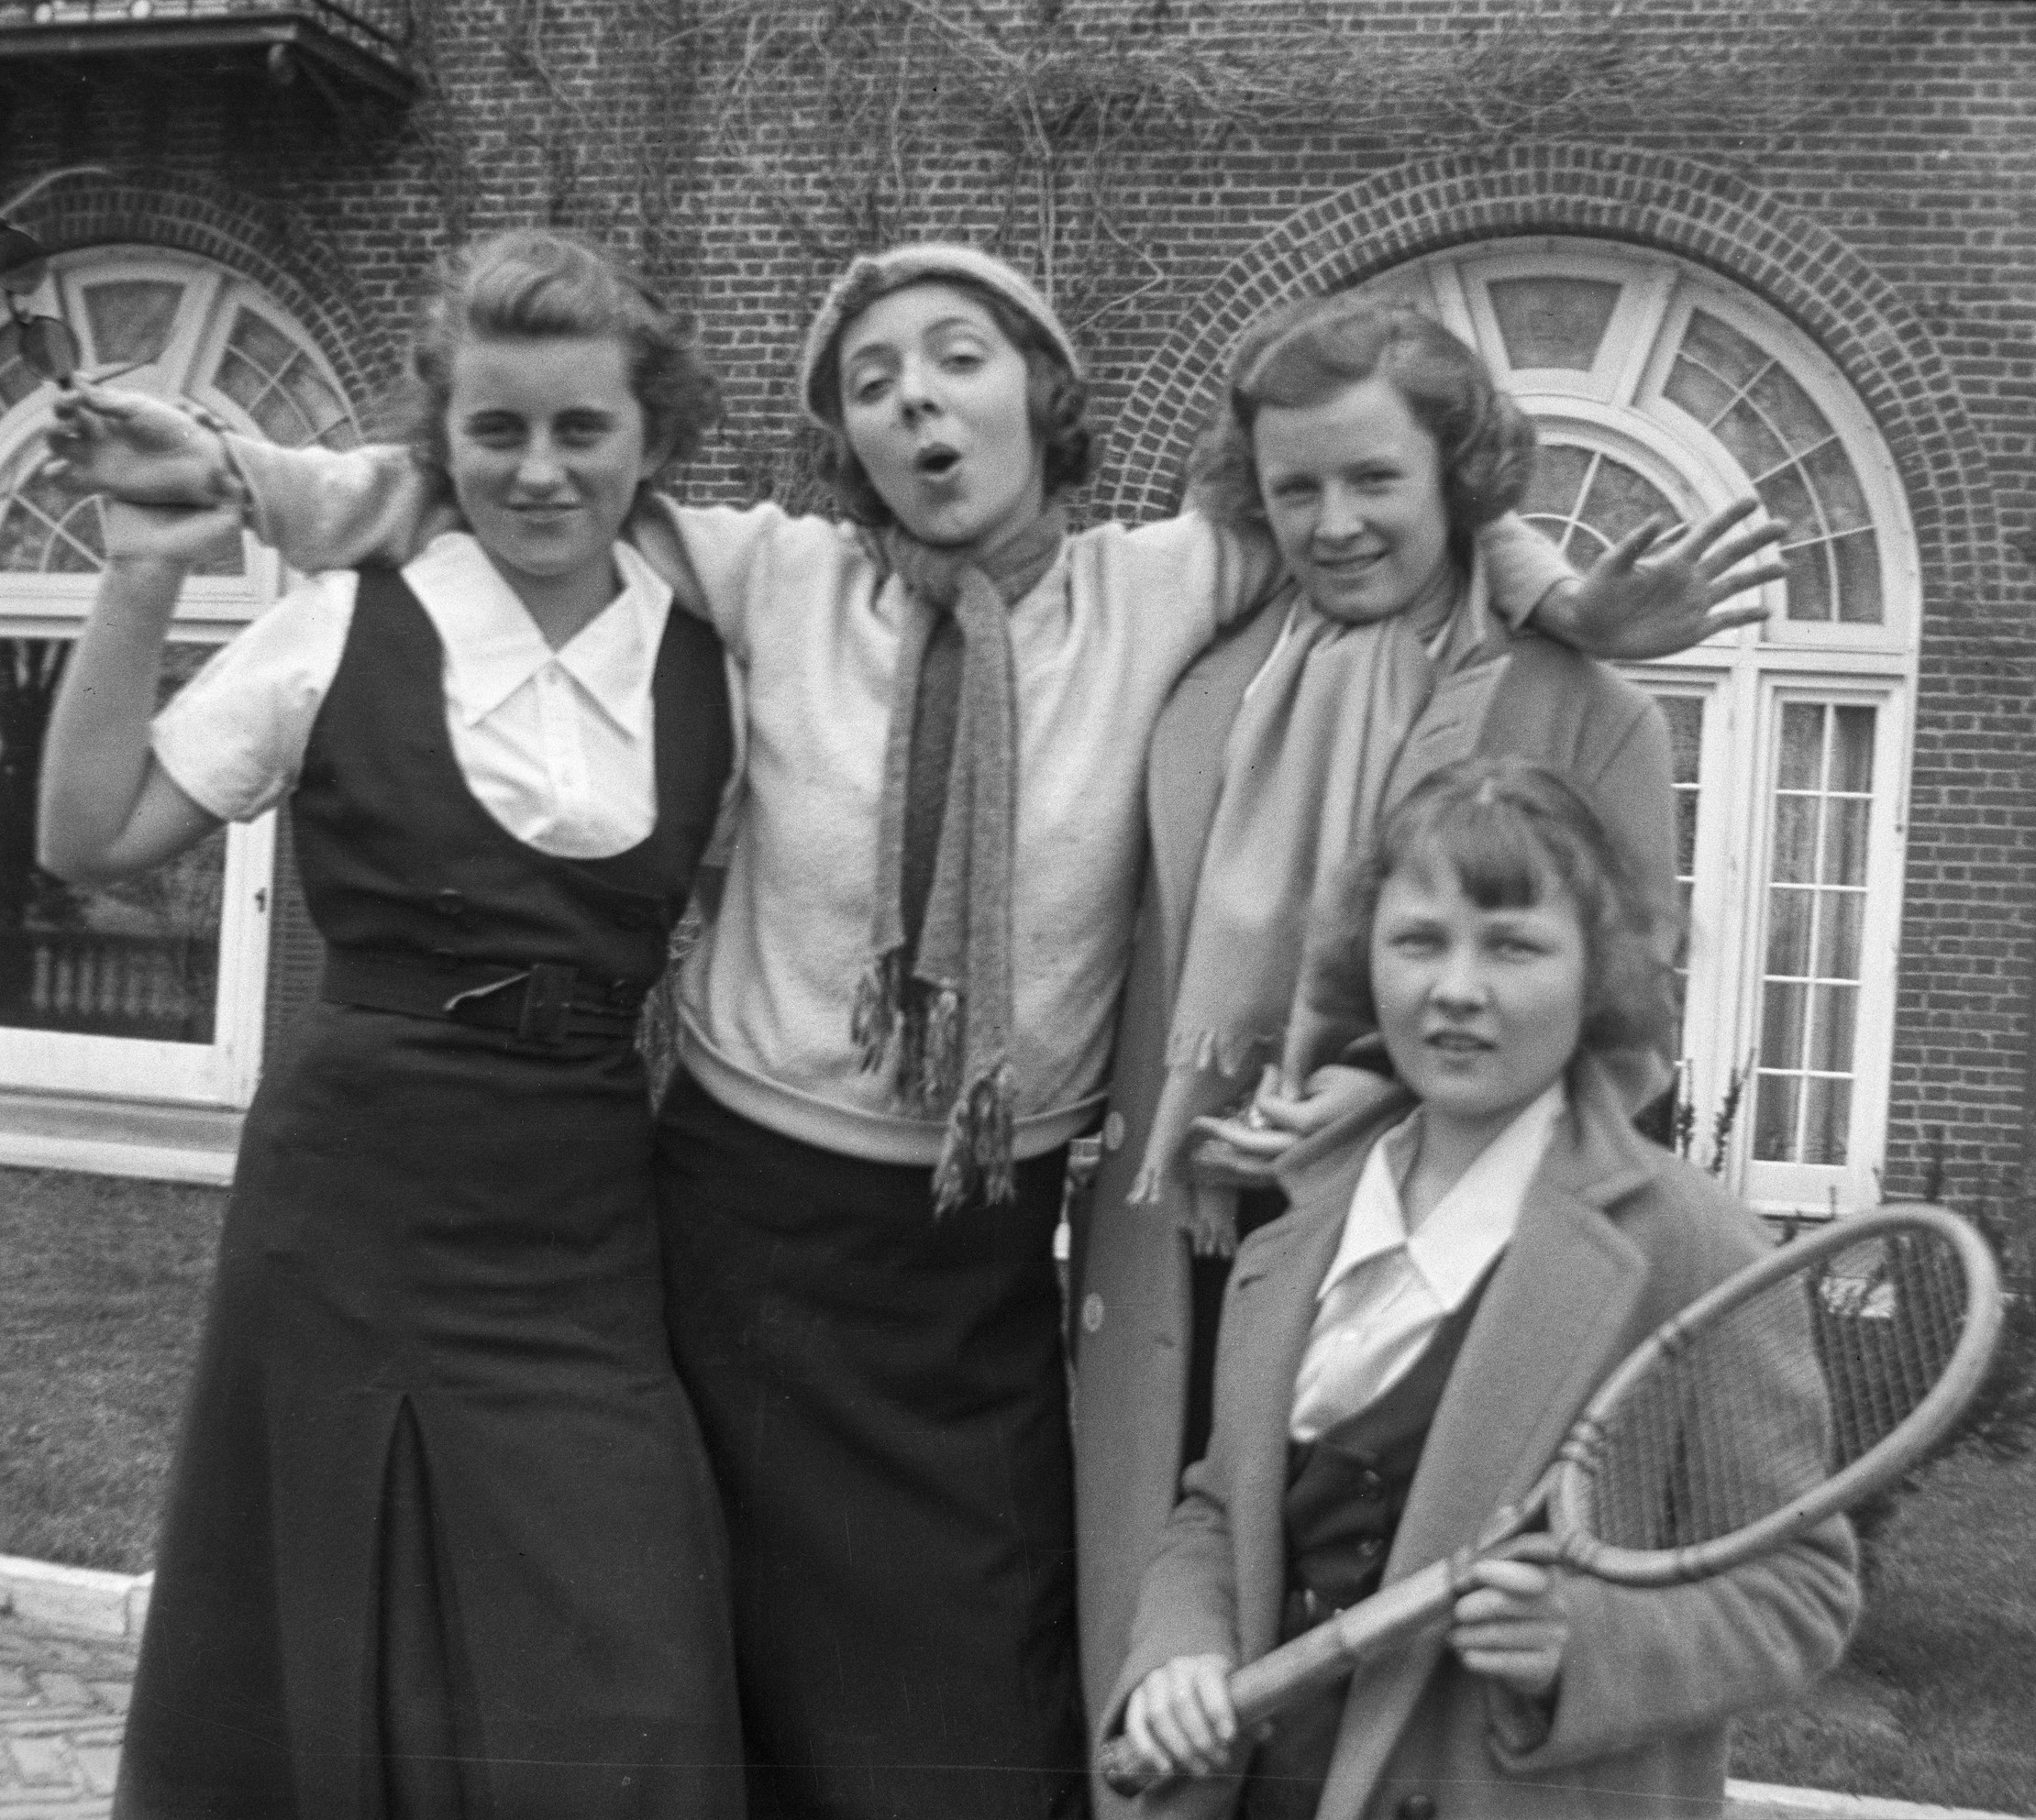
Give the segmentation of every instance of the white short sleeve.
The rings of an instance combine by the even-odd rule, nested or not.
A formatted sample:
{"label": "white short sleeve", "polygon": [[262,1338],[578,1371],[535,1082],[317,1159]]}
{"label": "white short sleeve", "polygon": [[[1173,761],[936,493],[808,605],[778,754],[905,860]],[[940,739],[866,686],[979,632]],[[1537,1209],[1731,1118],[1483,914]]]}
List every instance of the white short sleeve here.
{"label": "white short sleeve", "polygon": [[151,722],[151,745],[157,761],[172,780],[203,809],[224,821],[250,821],[275,805],[295,785],[314,722],[343,656],[356,595],[359,576],[344,569],[317,575],[298,585],[214,656]]}

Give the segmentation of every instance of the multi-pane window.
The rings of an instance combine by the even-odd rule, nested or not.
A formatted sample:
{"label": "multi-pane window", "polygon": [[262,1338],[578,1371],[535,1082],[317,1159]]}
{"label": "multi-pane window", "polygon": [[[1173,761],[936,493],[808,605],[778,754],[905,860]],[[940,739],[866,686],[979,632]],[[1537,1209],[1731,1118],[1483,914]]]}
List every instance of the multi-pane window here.
{"label": "multi-pane window", "polygon": [[[26,369],[11,325],[0,342],[0,1090],[84,1094],[203,1106],[244,1106],[257,1076],[273,836],[268,821],[215,834],[167,866],[114,887],[72,888],[35,868],[35,802],[41,736],[65,660],[105,558],[101,503],[72,495],[45,473],[52,389]],[[204,260],[131,249],[59,257],[31,305],[69,323],[88,370],[125,369],[118,384],[199,403],[242,428],[297,445],[349,446],[359,438],[337,380],[315,347],[263,292]],[[274,558],[233,534],[195,564],[172,627],[160,694],[167,700],[225,637],[274,595]]]}
{"label": "multi-pane window", "polygon": [[1874,520],[1850,456],[1831,423],[1781,360],[1713,314],[1699,308],[1691,312],[1663,394],[1699,423],[1731,452],[1774,517],[1791,526],[1781,546],[1789,568],[1786,612],[1790,620],[1878,623],[1883,614]]}
{"label": "multi-pane window", "polygon": [[1846,1160],[1867,885],[1876,710],[1868,706],[1795,701],[1782,704],[1771,825],[1759,1052],[1755,1081],[1754,1154],[1760,1161],[1842,1165]]}
{"label": "multi-pane window", "polygon": [[1700,1155],[1738,1086],[1723,1160],[1731,1178],[1757,1206],[1820,1213],[1875,1200],[1885,1139],[1918,601],[1916,553],[1902,491],[1867,412],[1827,358],[1780,315],[1718,277],[1665,256],[1579,239],[1552,238],[1460,249],[1387,273],[1374,287],[1434,314],[1477,347],[1538,425],[1542,450],[1522,512],[1581,568],[1649,518],[1692,521],[1749,493],[1783,524],[1787,579],[1767,590],[1770,622],[1636,671],[1667,717],[1675,771],[1678,877],[1689,932],[1682,985],[1682,1078]]}

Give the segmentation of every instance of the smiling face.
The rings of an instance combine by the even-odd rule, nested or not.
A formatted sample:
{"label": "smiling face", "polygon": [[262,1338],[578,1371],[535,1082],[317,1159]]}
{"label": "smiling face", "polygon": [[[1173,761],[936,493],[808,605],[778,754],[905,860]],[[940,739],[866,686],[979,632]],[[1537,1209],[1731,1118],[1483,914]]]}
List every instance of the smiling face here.
{"label": "smiling face", "polygon": [[478,541],[548,634],[576,617],[584,623],[615,591],[612,546],[632,506],[637,487],[658,466],[657,453],[647,447],[644,413],[631,388],[625,344],[614,336],[499,338],[470,336],[454,353],[446,424],[448,476],[463,514]]}
{"label": "smiling face", "polygon": [[1484,909],[1466,895],[1453,866],[1439,860],[1402,864],[1386,879],[1378,899],[1370,947],[1371,987],[1379,1029],[1400,1077],[1421,1098],[1432,1125],[1438,1120],[1480,1143],[1488,1140],[1563,1073],[1579,1045],[1589,968],[1588,946],[1575,902],[1566,890],[1545,876],[1534,904]]}
{"label": "smiling face", "polygon": [[1439,449],[1389,379],[1377,373],[1310,405],[1262,407],[1252,425],[1253,446],[1267,520],[1289,570],[1321,612],[1346,623],[1372,623],[1417,608],[1438,623],[1455,597]]}
{"label": "smiling face", "polygon": [[1044,505],[1043,453],[1031,425],[1027,362],[979,301],[956,286],[925,281],[880,297],[846,325],[838,345],[843,432],[871,483],[907,531],[926,544],[979,552],[993,548],[1039,514]]}

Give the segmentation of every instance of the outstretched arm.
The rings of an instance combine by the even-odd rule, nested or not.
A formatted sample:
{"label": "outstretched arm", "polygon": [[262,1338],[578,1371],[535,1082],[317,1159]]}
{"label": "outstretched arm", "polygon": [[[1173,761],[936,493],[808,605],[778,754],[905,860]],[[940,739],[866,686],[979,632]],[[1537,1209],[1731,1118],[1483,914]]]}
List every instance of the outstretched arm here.
{"label": "outstretched arm", "polygon": [[238,513],[228,508],[195,513],[115,505],[106,513],[108,559],[94,609],[66,667],[46,740],[39,823],[39,859],[46,868],[76,884],[107,883],[163,864],[220,824],[163,772],[149,748],[149,727],[166,632],[188,568],[211,545],[237,530]]}
{"label": "outstretched arm", "polygon": [[344,453],[315,447],[293,449],[222,432],[169,403],[138,392],[78,386],[57,404],[59,424],[50,437],[58,476],[79,491],[100,491],[134,503],[210,507],[231,503],[245,507],[251,529],[304,573],[407,559],[441,524],[445,515],[406,448],[379,445]]}

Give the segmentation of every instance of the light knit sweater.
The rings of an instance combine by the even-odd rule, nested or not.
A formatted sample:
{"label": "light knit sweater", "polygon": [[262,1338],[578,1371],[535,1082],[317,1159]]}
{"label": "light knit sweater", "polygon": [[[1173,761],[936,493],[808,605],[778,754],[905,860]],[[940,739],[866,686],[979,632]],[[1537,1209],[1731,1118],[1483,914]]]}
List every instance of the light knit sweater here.
{"label": "light knit sweater", "polygon": [[[713,1097],[747,1118],[792,1138],[863,1159],[930,1167],[941,1153],[942,1123],[895,1109],[880,1077],[862,1070],[849,1033],[852,999],[870,943],[878,805],[903,599],[854,529],[774,508],[683,508],[663,502],[633,522],[629,535],[688,606],[712,619],[737,671],[745,745],[743,790],[718,916],[692,954],[681,986],[681,1056]],[[1043,580],[1012,609],[1020,743],[1013,913],[1015,1154],[1051,1151],[1092,1117],[1102,1093],[1132,932],[1144,843],[1144,772],[1149,733],[1174,681],[1215,634],[1259,601],[1274,577],[1270,549],[1189,515],[1134,528],[1107,524],[1072,535]],[[232,438],[232,455],[249,492],[255,531],[300,569],[404,558],[442,521],[402,450],[290,451]],[[1548,543],[1515,518],[1490,526],[1481,539],[1495,601],[1517,623],[1568,569]]]}

